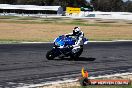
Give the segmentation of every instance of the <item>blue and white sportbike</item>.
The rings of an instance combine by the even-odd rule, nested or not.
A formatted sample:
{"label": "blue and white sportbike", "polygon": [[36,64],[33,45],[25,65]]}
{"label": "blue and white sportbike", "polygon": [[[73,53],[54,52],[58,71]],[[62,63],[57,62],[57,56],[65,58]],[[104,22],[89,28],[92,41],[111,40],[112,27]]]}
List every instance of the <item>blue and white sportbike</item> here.
{"label": "blue and white sportbike", "polygon": [[[63,36],[60,36],[54,40],[54,48],[53,46],[52,50],[48,51],[46,55],[46,57],[48,60],[52,60],[56,57],[62,58],[66,57],[70,57],[70,59],[72,59],[77,60],[82,53],[83,51],[83,44],[81,47],[76,53],[73,53],[72,50],[73,49],[72,45],[75,45],[76,40],[74,40],[76,39],[70,36],[66,36],[62,35]],[[83,41],[84,44],[87,44],[88,40],[89,39],[84,38]]]}

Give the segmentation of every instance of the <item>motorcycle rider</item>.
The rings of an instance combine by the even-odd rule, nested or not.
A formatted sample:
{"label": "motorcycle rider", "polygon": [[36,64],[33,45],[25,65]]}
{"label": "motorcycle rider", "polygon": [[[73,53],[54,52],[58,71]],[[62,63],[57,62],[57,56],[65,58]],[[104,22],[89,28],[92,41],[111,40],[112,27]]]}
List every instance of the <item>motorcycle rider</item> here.
{"label": "motorcycle rider", "polygon": [[83,42],[84,34],[81,30],[80,27],[75,27],[74,26],[73,31],[72,33],[65,34],[65,36],[74,36],[76,40],[75,45],[71,46],[73,47],[72,52],[73,53],[75,53],[79,51],[79,49],[83,47]]}

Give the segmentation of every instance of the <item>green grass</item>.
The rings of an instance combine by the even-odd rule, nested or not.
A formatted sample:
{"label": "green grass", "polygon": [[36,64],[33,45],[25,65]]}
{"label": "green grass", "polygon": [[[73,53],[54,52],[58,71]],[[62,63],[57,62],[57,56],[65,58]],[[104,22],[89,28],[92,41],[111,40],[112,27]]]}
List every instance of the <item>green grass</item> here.
{"label": "green grass", "polygon": [[[10,23],[16,23],[17,25],[17,23],[21,24],[19,23],[24,24],[43,24],[47,23],[54,24],[58,24],[62,25],[60,24],[67,25],[74,25],[77,26],[75,25],[82,26],[94,26],[107,27],[112,27],[114,26],[109,24],[105,24],[91,23],[90,24],[88,23],[78,22],[74,21],[70,22],[66,22],[62,20],[50,19],[38,19],[40,20],[36,19],[28,18],[29,19],[23,18],[19,19],[21,18],[17,19],[13,20],[15,19],[12,20],[1,20],[0,22],[3,23],[3,22]],[[116,26],[120,26],[120,27],[125,25],[113,25]]]}
{"label": "green grass", "polygon": [[33,21],[35,20],[31,21],[27,21],[21,20],[23,21],[16,20],[8,21],[10,20],[6,21],[2,21],[0,22],[12,23],[16,23],[21,24],[19,23],[24,24],[40,24],[51,23],[56,24],[54,23],[59,24],[72,25],[85,26],[104,26],[105,27],[109,25],[107,25],[103,24],[105,25],[101,24],[87,24],[75,22],[74,23],[70,22],[72,23],[62,22],[64,23],[60,22],[54,20],[52,21],[48,20],[44,20],[40,21],[42,20]]}
{"label": "green grass", "polygon": [[[27,42],[27,41],[23,41],[23,40],[10,40],[10,39],[0,39],[0,44],[18,44],[18,43]],[[28,42],[29,42],[29,41]]]}
{"label": "green grass", "polygon": [[0,44],[21,44],[21,42],[15,41],[9,42],[11,41],[0,41]]}
{"label": "green grass", "polygon": [[101,23],[101,24],[98,22],[90,22],[86,20],[80,19],[73,19],[59,18],[46,18],[32,17],[24,17],[10,16],[0,16],[0,19],[13,19],[11,20],[1,20],[0,22],[16,23],[27,24],[43,24],[47,23],[60,24],[71,25],[86,26],[98,26],[105,27],[120,26],[120,27],[123,26],[125,25],[112,25],[108,23]]}
{"label": "green grass", "polygon": [[33,17],[21,17],[16,20],[39,20],[41,18]]}
{"label": "green grass", "polygon": [[113,25],[103,24],[92,24],[94,23],[90,24],[89,23],[85,24],[87,23],[77,22],[72,22],[68,23],[65,23],[69,25],[73,25],[86,26],[96,26],[107,27],[111,27]]}
{"label": "green grass", "polygon": [[18,44],[24,42],[53,42],[54,39],[53,39],[47,38],[49,39],[34,39],[30,40],[24,39],[26,40],[22,40],[12,39],[14,40],[8,39],[0,39],[0,44]]}
{"label": "green grass", "polygon": [[37,21],[33,20],[32,21],[30,20],[31,21],[21,20],[8,20],[4,21],[6,20],[2,21],[4,20],[0,21],[0,23],[5,23],[3,22],[8,23],[14,23],[18,24],[16,23],[21,24],[19,23],[24,24],[39,24],[52,23],[51,21],[45,21],[35,20]]}
{"label": "green grass", "polygon": [[20,17],[14,16],[0,16],[0,19],[11,19],[18,18]]}

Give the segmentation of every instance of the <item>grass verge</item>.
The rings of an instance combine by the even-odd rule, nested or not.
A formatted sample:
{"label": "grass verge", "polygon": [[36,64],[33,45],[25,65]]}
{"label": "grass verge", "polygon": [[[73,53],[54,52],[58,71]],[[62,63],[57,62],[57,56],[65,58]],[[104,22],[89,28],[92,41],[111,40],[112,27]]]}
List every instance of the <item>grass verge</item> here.
{"label": "grass verge", "polygon": [[[109,40],[107,41],[116,40],[132,40],[132,24],[126,24],[129,22],[125,21],[116,21],[116,23],[114,19],[113,24],[111,20],[106,20],[88,19],[79,19],[61,18],[47,18],[21,17],[7,17],[11,19],[4,19],[2,18],[7,18],[5,17],[0,17],[0,40],[3,44],[5,41],[5,43],[14,41],[17,42],[39,42],[50,42],[60,35],[72,32],[73,27],[78,26],[80,26],[82,30],[85,34],[85,37],[89,39],[89,40],[100,41],[104,41]],[[105,22],[106,23],[101,23],[101,22]]]}

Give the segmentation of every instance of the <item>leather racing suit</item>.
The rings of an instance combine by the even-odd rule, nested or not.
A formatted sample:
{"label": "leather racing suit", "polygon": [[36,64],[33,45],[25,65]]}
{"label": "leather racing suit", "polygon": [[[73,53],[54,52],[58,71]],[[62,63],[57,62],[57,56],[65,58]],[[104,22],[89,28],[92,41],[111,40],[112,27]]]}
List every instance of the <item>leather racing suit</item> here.
{"label": "leather racing suit", "polygon": [[83,43],[84,34],[81,30],[78,34],[70,33],[66,34],[66,36],[74,36],[76,40],[75,45],[73,45],[72,53],[73,52],[74,53],[78,52],[81,47],[83,47],[84,44]]}

